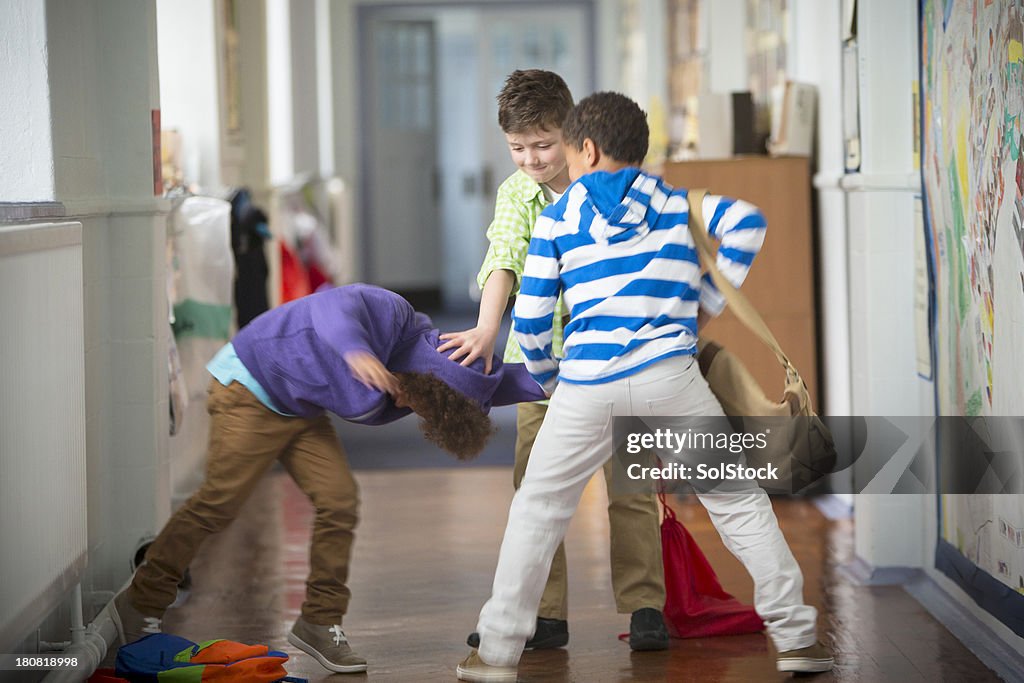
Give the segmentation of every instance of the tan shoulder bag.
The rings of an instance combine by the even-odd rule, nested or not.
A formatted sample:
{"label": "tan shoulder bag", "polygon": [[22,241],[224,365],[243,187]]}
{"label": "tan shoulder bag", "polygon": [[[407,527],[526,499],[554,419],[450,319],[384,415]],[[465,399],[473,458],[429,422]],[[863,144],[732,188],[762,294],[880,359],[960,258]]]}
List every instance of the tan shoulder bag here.
{"label": "tan shoulder bag", "polygon": [[748,461],[763,459],[777,465],[789,455],[805,467],[819,474],[830,471],[838,458],[830,431],[813,410],[808,390],[798,371],[783,351],[771,331],[750,301],[720,273],[716,264],[717,246],[707,230],[702,213],[705,190],[690,190],[689,195],[689,231],[696,245],[702,265],[722,293],[735,316],[768,347],[772,350],[785,371],[786,379],[781,401],[770,399],[740,359],[714,341],[702,339],[698,340],[698,361],[703,375],[728,416],[743,419],[745,432],[758,429],[758,417],[774,417],[772,433],[767,448],[748,452]]}

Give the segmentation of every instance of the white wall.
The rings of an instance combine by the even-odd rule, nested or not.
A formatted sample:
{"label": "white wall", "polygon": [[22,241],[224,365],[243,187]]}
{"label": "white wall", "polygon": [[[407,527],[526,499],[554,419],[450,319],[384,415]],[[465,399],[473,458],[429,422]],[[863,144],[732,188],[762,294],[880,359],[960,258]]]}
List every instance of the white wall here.
{"label": "white wall", "polygon": [[212,0],[157,0],[157,24],[160,71],[159,75],[162,125],[165,130],[178,129],[182,135],[182,163],[186,182],[196,182],[202,187],[218,187],[222,182],[221,165],[217,43],[215,32],[215,15],[216,3]]}
{"label": "white wall", "polygon": [[814,0],[791,0],[789,7],[790,26],[787,59],[787,73],[792,80],[815,85],[818,93],[817,144],[817,165],[814,183],[818,198],[819,315],[821,322],[821,348],[823,376],[823,411],[830,415],[851,415],[849,298],[848,267],[849,242],[847,230],[845,196],[839,185],[844,169],[842,119],[840,9],[837,3]]}
{"label": "white wall", "polygon": [[[17,0],[3,4],[0,15],[5,22],[2,77],[25,78],[14,90],[29,93],[14,110],[0,108],[3,114],[15,113],[0,126],[13,137],[4,139],[4,159],[22,162],[19,193],[3,192],[2,201],[50,199],[62,203],[68,220],[82,224],[82,280],[80,293],[84,301],[86,477],[89,563],[84,590],[112,590],[128,577],[128,562],[137,539],[153,531],[166,517],[169,505],[168,467],[167,324],[163,274],[164,216],[167,203],[154,198],[151,111],[159,108],[156,56],[156,10],[154,0],[81,0],[77,2]],[[67,640],[67,621],[54,616],[43,626],[42,639]],[[28,638],[25,646],[36,647],[36,638]],[[8,97],[2,107],[17,99]]]}
{"label": "white wall", "polygon": [[0,92],[17,95],[0,97],[0,202],[18,202],[52,200],[54,194],[53,150],[51,134],[49,93],[46,76],[47,50],[44,2],[15,1],[0,3],[0,33],[4,36],[0,48]]}
{"label": "white wall", "polygon": [[668,28],[666,20],[668,10],[666,0],[648,0],[633,6],[635,26],[629,34],[621,34],[619,40],[623,43],[620,49],[626,53],[621,69],[618,90],[632,98],[649,114],[653,102],[657,100],[665,113],[668,107]]}
{"label": "white wall", "polygon": [[322,177],[327,178],[334,174],[334,144],[333,135],[334,103],[331,90],[333,66],[330,33],[330,0],[315,0],[315,35],[316,89],[319,169]]}
{"label": "white wall", "polygon": [[[163,130],[178,129],[183,135],[182,159],[186,182],[197,183],[203,190],[217,192],[222,188],[243,185],[251,188],[261,199],[265,197],[268,183],[268,105],[266,12],[263,0],[249,0],[236,8],[241,135],[230,138],[226,128],[226,104],[223,93],[226,65],[220,46],[224,43],[223,3],[216,0],[157,0],[157,26],[159,57],[159,84]],[[292,100],[286,93],[274,100],[290,109]]]}
{"label": "white wall", "polygon": [[746,20],[747,0],[706,0],[701,14],[706,16],[704,23],[708,30],[707,82],[707,91],[714,93],[727,93],[749,90],[746,43]]}
{"label": "white wall", "polygon": [[320,171],[319,113],[317,59],[317,5],[315,0],[268,0],[266,7],[267,17],[268,94],[269,102],[269,149],[270,179],[273,184],[286,184],[299,173],[316,173]]}
{"label": "white wall", "polygon": [[852,374],[853,407],[856,414],[889,415],[928,415],[934,411],[930,401],[923,401],[921,381],[916,374],[916,334],[914,311],[913,265],[915,261],[913,208],[920,186],[912,155],[914,132],[912,90],[918,68],[916,3],[911,0],[866,0],[858,4],[860,79],[859,86],[862,162],[860,172],[843,177],[842,186],[847,193],[849,235]]}
{"label": "white wall", "polygon": [[[917,73],[917,12],[914,0],[862,0],[858,5],[859,89],[862,158],[861,173],[846,175],[840,183],[847,194],[849,245],[850,343],[852,413],[860,415],[902,416],[934,414],[926,387],[916,372],[916,335],[914,311],[914,200],[920,189],[912,158],[913,126],[912,85]],[[857,555],[873,566],[921,566],[925,564],[924,511],[918,496],[860,496],[855,502],[855,548]],[[892,525],[891,519],[901,519],[900,525]]]}

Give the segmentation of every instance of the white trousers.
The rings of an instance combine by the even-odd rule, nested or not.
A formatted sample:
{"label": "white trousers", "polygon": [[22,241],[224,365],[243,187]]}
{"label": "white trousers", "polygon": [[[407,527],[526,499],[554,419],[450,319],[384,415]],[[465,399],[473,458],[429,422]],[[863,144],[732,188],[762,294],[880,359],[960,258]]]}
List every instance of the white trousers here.
{"label": "white trousers", "polygon": [[[598,385],[558,384],[535,442],[523,481],[513,500],[500,553],[491,596],[481,611],[477,628],[481,638],[479,655],[486,663],[498,666],[517,666],[526,640],[533,635],[537,611],[552,559],[590,478],[612,455],[612,416],[723,416],[723,412],[691,356],[662,360],[629,377]],[[755,606],[779,652],[811,646],[816,640],[816,609],[802,603],[803,576],[782,534],[766,493],[752,483],[747,490],[731,493],[697,494],[728,549],[740,560],[755,582]]]}

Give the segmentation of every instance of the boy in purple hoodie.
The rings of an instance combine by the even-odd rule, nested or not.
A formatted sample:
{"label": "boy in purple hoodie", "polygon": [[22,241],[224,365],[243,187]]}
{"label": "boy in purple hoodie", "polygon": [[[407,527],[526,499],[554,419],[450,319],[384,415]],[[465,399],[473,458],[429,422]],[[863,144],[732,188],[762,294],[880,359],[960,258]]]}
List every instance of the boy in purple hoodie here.
{"label": "boy in purple hoodie", "polygon": [[310,570],[302,612],[289,635],[289,643],[311,655],[330,671],[345,673],[366,671],[367,662],[352,651],[340,626],[351,596],[346,584],[358,511],[358,492],[343,450],[326,411],[361,424],[382,425],[416,411],[425,437],[462,460],[478,455],[493,430],[487,414],[491,406],[541,399],[543,395],[521,365],[504,365],[494,357],[491,374],[484,373],[484,359],[466,368],[437,351],[440,336],[428,317],[415,311],[401,296],[379,287],[355,284],[307,296],[262,314],[239,332],[207,366],[213,376],[207,405],[211,418],[206,477],[201,488],[173,515],[150,547],[129,588],[114,598],[114,616],[124,643],[158,632],[163,613],[175,598],[177,585],[204,539],[229,525],[264,473],[278,459],[314,505],[316,511],[310,554]]}

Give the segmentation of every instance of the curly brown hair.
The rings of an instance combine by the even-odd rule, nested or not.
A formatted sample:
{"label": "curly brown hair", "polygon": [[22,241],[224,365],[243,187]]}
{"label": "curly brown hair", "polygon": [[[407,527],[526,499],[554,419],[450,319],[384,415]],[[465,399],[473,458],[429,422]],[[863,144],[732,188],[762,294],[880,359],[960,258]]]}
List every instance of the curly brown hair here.
{"label": "curly brown hair", "polygon": [[405,401],[421,419],[418,426],[426,439],[455,456],[460,460],[471,460],[480,454],[495,429],[490,419],[478,405],[433,375],[409,372],[396,374],[401,386]]}
{"label": "curly brown hair", "polygon": [[509,134],[520,134],[539,128],[545,131],[551,131],[561,128],[563,120],[573,106],[573,98],[565,81],[557,73],[536,69],[513,71],[507,78],[497,97],[498,105],[498,123],[503,132]]}

